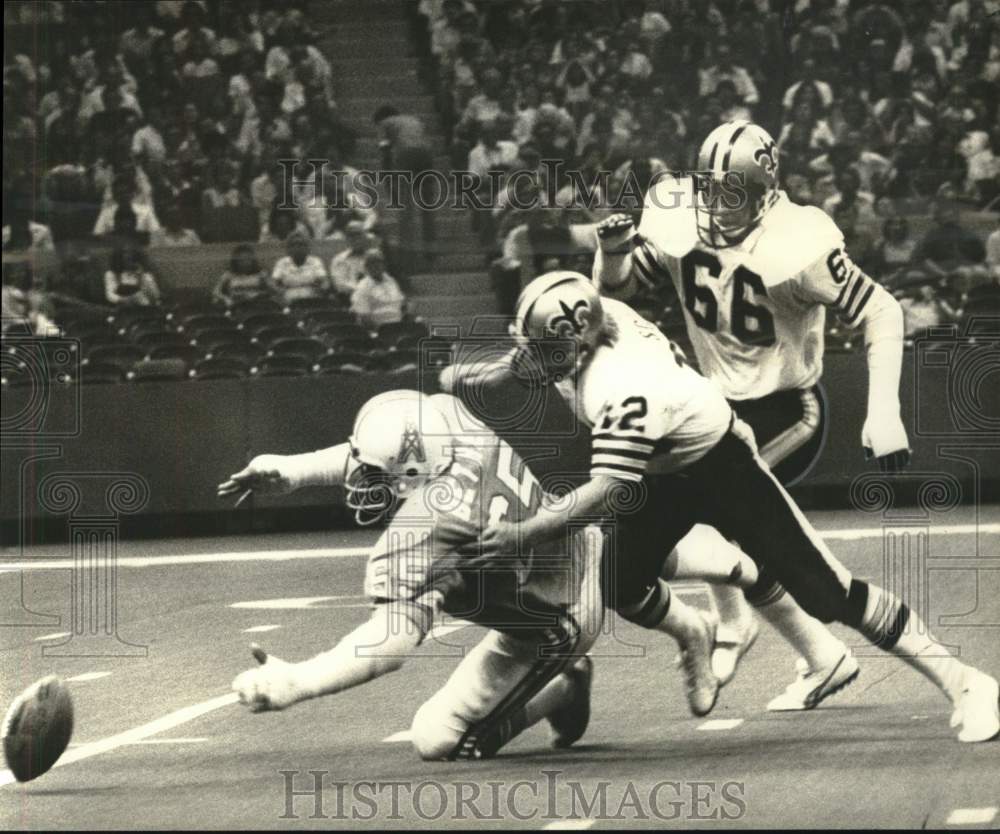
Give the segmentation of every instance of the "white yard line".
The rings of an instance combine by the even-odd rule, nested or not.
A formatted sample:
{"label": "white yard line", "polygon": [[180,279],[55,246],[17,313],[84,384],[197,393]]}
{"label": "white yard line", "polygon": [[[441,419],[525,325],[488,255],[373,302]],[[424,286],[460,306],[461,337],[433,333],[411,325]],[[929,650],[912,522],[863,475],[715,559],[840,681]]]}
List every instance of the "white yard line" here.
{"label": "white yard line", "polygon": [[722,731],[734,729],[743,723],[744,719],[715,719],[704,722],[695,729],[701,731]]}
{"label": "white yard line", "polygon": [[85,682],[100,679],[108,676],[112,673],[108,671],[94,671],[80,674],[72,677],[66,678],[66,681],[71,682]]}
{"label": "white yard line", "polygon": [[138,745],[159,745],[180,744],[203,743],[210,740],[206,737],[175,737],[171,738],[158,738],[142,739],[131,743]]}
{"label": "white yard line", "polygon": [[[237,702],[239,697],[234,693],[228,693],[212,699],[180,709],[148,723],[116,735],[67,750],[53,767],[60,767],[129,745],[135,744],[147,738],[172,729],[210,712]],[[12,783],[16,781],[10,770],[1,770],[0,775],[0,786]]]}
{"label": "white yard line", "polygon": [[[115,563],[120,568],[135,568],[235,562],[273,562],[309,559],[337,559],[366,557],[370,551],[368,547],[326,548],[268,550],[137,556],[120,556]],[[866,528],[819,530],[821,537],[829,541],[847,541],[863,539],[882,538],[885,528],[899,534],[908,530],[916,532],[928,529],[915,523]],[[0,573],[21,570],[48,570],[74,568],[73,559],[30,559],[26,561],[0,562]],[[1000,523],[945,525],[930,525],[931,535],[985,535],[1000,534]]]}
{"label": "white yard line", "polygon": [[595,821],[591,819],[584,819],[576,820],[568,819],[566,820],[558,820],[545,825],[542,830],[583,830],[588,829],[594,825]]}
{"label": "white yard line", "polygon": [[982,825],[991,823],[996,817],[999,809],[995,807],[973,808],[962,808],[953,810],[944,823],[950,826]]}
{"label": "white yard line", "polygon": [[411,730],[403,730],[390,735],[382,739],[382,743],[396,743],[407,742],[411,740]]}
{"label": "white yard line", "polygon": [[260,625],[247,628],[242,630],[242,633],[259,633],[272,631],[281,628],[281,625],[273,624],[269,624],[265,625]]}
{"label": "white yard line", "polygon": [[56,632],[58,633],[53,633],[34,638],[34,642],[38,642],[58,639],[71,636],[71,632]]}

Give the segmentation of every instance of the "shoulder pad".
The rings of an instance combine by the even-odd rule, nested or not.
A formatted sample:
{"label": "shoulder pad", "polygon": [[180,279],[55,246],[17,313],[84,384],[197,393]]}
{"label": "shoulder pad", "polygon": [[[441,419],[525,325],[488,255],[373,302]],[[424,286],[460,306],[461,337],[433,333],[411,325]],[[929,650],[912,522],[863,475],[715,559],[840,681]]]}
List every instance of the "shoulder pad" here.
{"label": "shoulder pad", "polygon": [[763,220],[763,232],[753,250],[754,269],[763,277],[765,285],[772,286],[794,277],[831,251],[844,245],[843,235],[832,219],[820,209],[812,206],[800,206],[792,202],[783,196]]}
{"label": "shoulder pad", "polygon": [[640,235],[651,243],[658,252],[673,257],[682,257],[697,244],[697,220],[695,215],[693,182],[690,177],[678,177],[668,174],[659,177],[647,194],[639,230]]}

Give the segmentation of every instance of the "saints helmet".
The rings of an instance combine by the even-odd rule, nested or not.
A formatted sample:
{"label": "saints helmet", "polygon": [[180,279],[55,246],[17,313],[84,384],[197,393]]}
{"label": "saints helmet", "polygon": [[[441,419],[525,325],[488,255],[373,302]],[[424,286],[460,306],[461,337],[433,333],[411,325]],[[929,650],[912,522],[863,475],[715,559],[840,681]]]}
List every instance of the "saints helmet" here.
{"label": "saints helmet", "polygon": [[722,124],[711,132],[701,146],[698,156],[696,180],[696,208],[699,237],[707,245],[717,249],[737,245],[755,229],[778,197],[778,150],[771,135],[758,125],[745,121],[735,121]]}
{"label": "saints helmet", "polygon": [[430,397],[417,391],[400,389],[381,394],[368,401],[359,411],[349,441],[350,450],[345,477],[346,503],[352,509],[359,524],[368,525],[383,519],[403,500],[430,478],[442,472],[452,461],[452,430],[447,420]]}
{"label": "saints helmet", "polygon": [[564,374],[571,370],[578,360],[593,350],[602,336],[604,325],[604,311],[598,291],[590,280],[578,272],[561,270],[546,273],[529,283],[521,293],[516,306],[512,335],[523,345],[539,355],[543,366],[543,376]]}

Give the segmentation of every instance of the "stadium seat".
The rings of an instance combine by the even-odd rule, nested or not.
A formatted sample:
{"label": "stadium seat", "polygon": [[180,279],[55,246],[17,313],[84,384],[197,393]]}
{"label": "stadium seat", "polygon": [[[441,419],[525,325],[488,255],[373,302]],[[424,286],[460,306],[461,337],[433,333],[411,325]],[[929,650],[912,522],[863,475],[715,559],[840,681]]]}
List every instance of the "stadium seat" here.
{"label": "stadium seat", "polygon": [[146,335],[152,333],[175,332],[175,328],[163,318],[156,319],[146,319],[134,322],[127,327],[119,330],[119,334],[129,341],[138,342]]}
{"label": "stadium seat", "polygon": [[201,313],[183,318],[178,325],[178,330],[186,334],[191,338],[197,338],[198,333],[210,330],[236,330],[238,325],[231,319],[220,313]]}
{"label": "stadium seat", "polygon": [[398,345],[402,338],[419,339],[429,336],[427,325],[422,322],[410,321],[402,321],[383,325],[378,328],[377,335],[380,342],[392,346]]}
{"label": "stadium seat", "polygon": [[316,310],[307,312],[301,316],[301,323],[304,328],[315,332],[327,326],[351,326],[356,324],[353,314],[346,310]]}
{"label": "stadium seat", "polygon": [[296,321],[281,313],[268,312],[270,313],[258,313],[248,317],[240,323],[240,329],[250,337],[256,336],[259,331],[267,328],[278,327],[295,326]]}
{"label": "stadium seat", "polygon": [[238,322],[244,322],[249,318],[253,316],[268,313],[283,314],[283,310],[282,306],[272,299],[266,298],[259,298],[249,301],[241,302],[233,305],[227,312],[227,316]]}
{"label": "stadium seat", "polygon": [[124,380],[124,374],[123,369],[114,364],[92,363],[80,369],[80,382],[85,385],[92,384],[104,384],[119,383]]}
{"label": "stadium seat", "polygon": [[251,375],[263,377],[292,377],[308,375],[311,369],[311,364],[299,356],[274,356],[264,358],[258,365],[251,369]]}
{"label": "stadium seat", "polygon": [[147,352],[151,350],[155,347],[166,345],[185,345],[189,343],[182,335],[173,330],[162,330],[143,333],[134,339],[135,343],[144,348]]}
{"label": "stadium seat", "polygon": [[218,343],[205,353],[205,360],[212,360],[217,359],[235,361],[245,364],[248,368],[255,364],[261,353],[257,346],[249,344],[243,341],[228,341]]}
{"label": "stadium seat", "polygon": [[263,328],[257,331],[251,341],[253,343],[268,348],[276,341],[284,339],[296,339],[303,335],[302,331],[293,325],[282,325]]}
{"label": "stadium seat", "polygon": [[183,361],[189,365],[201,359],[204,352],[199,348],[193,345],[177,344],[166,344],[153,347],[147,354],[145,358],[149,360],[176,359]]}
{"label": "stadium seat", "polygon": [[83,365],[110,365],[122,369],[127,369],[145,357],[146,351],[136,345],[124,344],[99,344],[87,350]]}
{"label": "stadium seat", "polygon": [[271,343],[267,353],[268,356],[300,356],[307,360],[310,364],[315,362],[322,356],[333,351],[321,341],[305,337],[289,338],[281,338]]}
{"label": "stadium seat", "polygon": [[116,308],[111,317],[111,322],[118,332],[127,331],[130,326],[143,321],[163,321],[166,313],[158,307],[149,307],[135,306]]}
{"label": "stadium seat", "polygon": [[411,370],[415,370],[419,367],[420,361],[420,351],[415,348],[407,348],[388,352],[385,356],[389,368],[395,371],[404,369]]}
{"label": "stadium seat", "polygon": [[248,343],[248,337],[241,331],[229,328],[208,330],[201,332],[189,340],[190,344],[197,347],[204,352],[211,351],[221,344],[235,343],[244,344]]}
{"label": "stadium seat", "polygon": [[299,316],[311,312],[334,311],[339,311],[344,309],[333,298],[306,298],[294,300],[290,302],[287,308],[290,314]]}
{"label": "stadium seat", "polygon": [[187,379],[187,363],[180,359],[159,359],[157,360],[145,360],[136,364],[133,369],[126,375],[127,379],[139,382],[180,381]]}
{"label": "stadium seat", "polygon": [[224,358],[201,359],[189,373],[189,378],[199,381],[218,379],[238,379],[246,377],[250,366],[232,359]]}

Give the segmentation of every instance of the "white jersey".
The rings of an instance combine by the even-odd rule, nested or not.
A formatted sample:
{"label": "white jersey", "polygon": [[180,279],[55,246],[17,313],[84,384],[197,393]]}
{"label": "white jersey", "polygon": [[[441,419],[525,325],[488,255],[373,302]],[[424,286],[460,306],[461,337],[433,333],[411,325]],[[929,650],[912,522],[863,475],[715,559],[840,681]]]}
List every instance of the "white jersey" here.
{"label": "white jersey", "polygon": [[608,474],[628,480],[641,480],[644,475],[677,471],[701,458],[725,435],[733,420],[732,410],[718,388],[686,364],[681,353],[658,329],[621,301],[603,298],[604,314],[618,334],[611,342],[599,345],[588,363],[576,374],[555,385],[579,419],[592,429],[591,475]]}
{"label": "white jersey", "polygon": [[733,400],[756,399],[781,390],[810,387],[821,378],[826,304],[834,307],[848,326],[857,325],[876,285],[850,261],[843,248],[843,236],[832,220],[819,209],[793,204],[783,191],[757,228],[737,246],[718,248],[707,245],[699,239],[691,179],[663,179],[649,191],[630,262],[636,278],[657,288],[671,279],[682,303],[688,332],[701,370]]}

